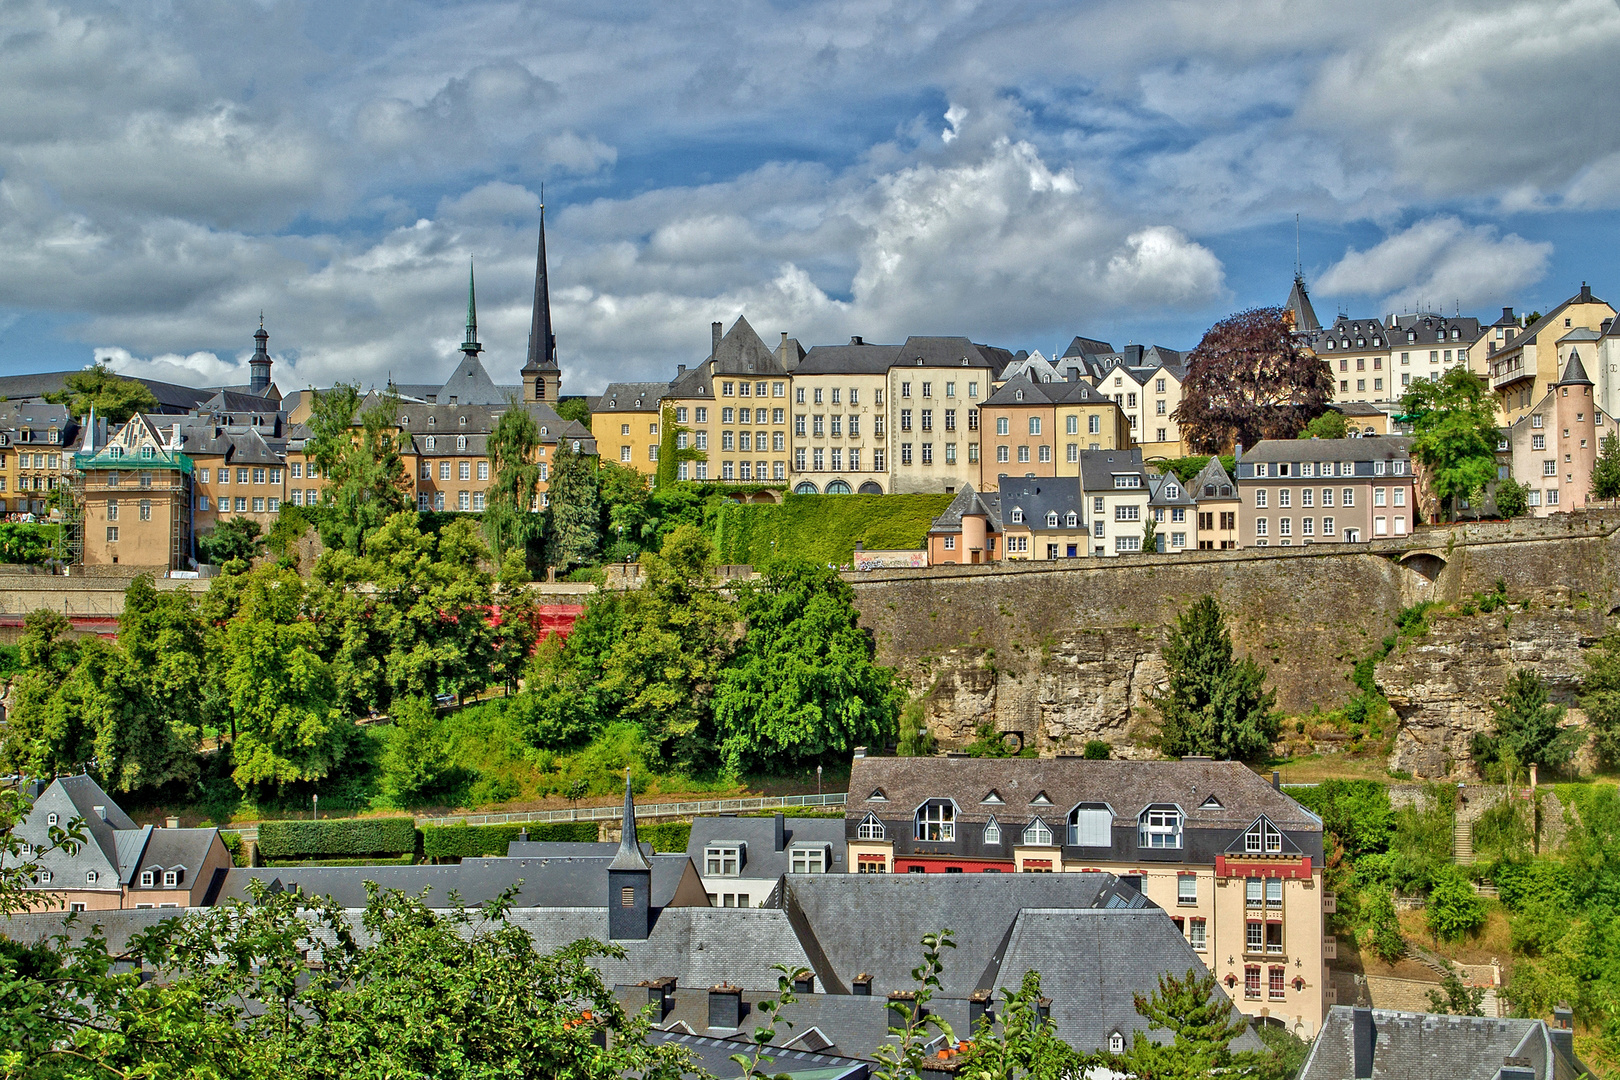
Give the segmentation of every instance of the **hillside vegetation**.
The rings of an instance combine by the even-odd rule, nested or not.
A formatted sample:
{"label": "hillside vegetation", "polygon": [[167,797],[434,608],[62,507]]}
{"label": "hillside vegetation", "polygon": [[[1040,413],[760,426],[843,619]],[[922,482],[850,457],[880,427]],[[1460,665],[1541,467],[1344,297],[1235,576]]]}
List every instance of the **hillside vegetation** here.
{"label": "hillside vegetation", "polygon": [[819,565],[849,563],[857,540],[867,549],[918,549],[924,545],[930,522],[947,508],[954,496],[948,494],[884,495],[789,495],[778,505],[725,505],[713,508],[706,517],[705,528],[714,538],[720,563],[764,565],[776,554],[801,558]]}

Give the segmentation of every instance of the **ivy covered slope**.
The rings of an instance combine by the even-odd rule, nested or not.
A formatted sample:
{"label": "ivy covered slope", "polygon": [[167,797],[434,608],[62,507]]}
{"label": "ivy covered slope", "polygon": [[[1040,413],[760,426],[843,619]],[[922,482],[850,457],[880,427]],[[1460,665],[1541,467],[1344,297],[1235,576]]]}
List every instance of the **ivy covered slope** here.
{"label": "ivy covered slope", "polygon": [[947,508],[954,496],[947,494],[921,494],[913,495],[788,495],[781,505],[741,505],[727,503],[708,510],[704,527],[714,538],[720,563],[761,565],[781,557],[797,558],[821,565],[850,563],[856,541],[866,549],[922,549],[931,522]]}

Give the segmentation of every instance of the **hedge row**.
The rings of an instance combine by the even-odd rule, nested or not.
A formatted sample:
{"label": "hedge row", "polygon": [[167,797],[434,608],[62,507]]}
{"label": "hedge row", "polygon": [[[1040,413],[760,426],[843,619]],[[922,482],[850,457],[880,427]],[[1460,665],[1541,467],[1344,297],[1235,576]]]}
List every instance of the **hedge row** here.
{"label": "hedge row", "polygon": [[843,565],[852,562],[854,545],[859,540],[867,550],[923,548],[932,521],[947,508],[955,496],[948,494],[912,494],[904,495],[787,495],[780,505],[729,503],[707,511],[704,529],[713,536],[721,563],[763,565],[777,552],[791,552],[814,563]]}
{"label": "hedge row", "polygon": [[691,823],[675,822],[662,822],[654,824],[637,826],[638,840],[652,844],[656,853],[686,853],[692,828]]}
{"label": "hedge row", "polygon": [[259,825],[258,846],[262,856],[268,859],[311,859],[344,856],[389,856],[413,853],[417,845],[417,833],[413,819],[409,817],[359,818],[308,821],[269,821]]}
{"label": "hedge row", "polygon": [[463,858],[506,855],[510,842],[517,839],[520,830],[526,829],[530,841],[595,842],[598,838],[598,826],[593,822],[566,822],[562,823],[521,823],[475,826],[460,823],[450,826],[427,826],[422,831],[422,855],[427,859]]}

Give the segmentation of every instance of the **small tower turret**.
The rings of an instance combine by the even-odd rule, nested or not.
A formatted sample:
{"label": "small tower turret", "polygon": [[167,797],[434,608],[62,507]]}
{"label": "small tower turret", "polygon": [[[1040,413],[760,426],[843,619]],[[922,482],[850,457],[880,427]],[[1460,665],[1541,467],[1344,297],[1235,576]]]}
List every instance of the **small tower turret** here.
{"label": "small tower turret", "polygon": [[608,937],[613,940],[646,940],[650,935],[652,920],[650,888],[651,867],[639,847],[629,769],[626,769],[624,812],[620,849],[608,867]]}
{"label": "small tower turret", "polygon": [[1575,348],[1571,347],[1562,377],[1552,388],[1555,399],[1555,428],[1548,439],[1556,445],[1553,455],[1558,473],[1543,479],[1549,487],[1560,491],[1558,510],[1568,511],[1584,507],[1587,501],[1597,450],[1594,387]]}
{"label": "small tower turret", "polygon": [[261,312],[260,326],[254,336],[256,344],[255,351],[249,362],[250,373],[249,392],[256,395],[265,395],[271,384],[271,371],[272,361],[267,351],[268,334],[264,326],[263,312]]}

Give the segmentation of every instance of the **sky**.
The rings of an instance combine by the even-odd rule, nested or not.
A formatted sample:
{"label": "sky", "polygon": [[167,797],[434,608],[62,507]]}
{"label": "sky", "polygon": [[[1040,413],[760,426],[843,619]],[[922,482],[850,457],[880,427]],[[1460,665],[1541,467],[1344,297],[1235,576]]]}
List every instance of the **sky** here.
{"label": "sky", "polygon": [[1464,2],[838,0],[427,3],[419,0],[0,0],[0,374],[82,367],[99,358],[128,374],[205,385],[242,381],[262,310],[280,387],[436,381],[452,368],[462,336],[469,264],[476,268],[483,356],[497,382],[514,383],[526,352],[542,184],[563,394],[598,393],[608,381],[664,378],[708,356],[709,323],[743,316],[772,345],[784,330],[808,346],[932,333],[1047,354],[1077,335],[1190,349],[1210,324],[1233,311],[1285,301],[1298,253],[1319,317],[1436,309],[1495,319],[1502,306],[1546,310],[1589,281],[1601,298],[1620,293],[1620,7],[1615,0]]}

